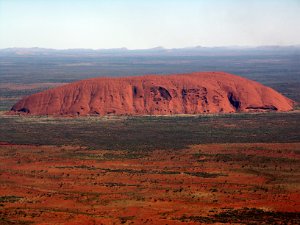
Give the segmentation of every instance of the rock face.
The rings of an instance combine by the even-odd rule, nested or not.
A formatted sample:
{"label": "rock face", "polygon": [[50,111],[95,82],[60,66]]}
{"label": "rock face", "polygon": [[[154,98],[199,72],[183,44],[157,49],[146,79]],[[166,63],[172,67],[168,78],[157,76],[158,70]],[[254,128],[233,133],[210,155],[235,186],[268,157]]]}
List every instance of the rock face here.
{"label": "rock face", "polygon": [[197,73],[157,76],[159,75],[152,75],[136,77],[110,78],[98,78],[83,80],[41,92],[24,98],[14,105],[11,110],[14,113],[20,113],[36,115],[105,115],[109,114],[122,115],[159,115],[182,114],[219,113],[265,111],[288,111],[293,109],[294,102],[272,89],[250,80],[237,76],[222,72],[199,72]]}

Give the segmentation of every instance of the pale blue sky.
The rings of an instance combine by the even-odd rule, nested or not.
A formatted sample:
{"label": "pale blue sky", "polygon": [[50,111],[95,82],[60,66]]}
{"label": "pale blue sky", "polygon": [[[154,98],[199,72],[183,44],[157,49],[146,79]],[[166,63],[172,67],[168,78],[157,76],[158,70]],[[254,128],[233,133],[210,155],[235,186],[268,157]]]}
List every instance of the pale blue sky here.
{"label": "pale blue sky", "polygon": [[0,48],[15,47],[40,47],[64,49],[69,48],[115,48],[126,47],[130,49],[152,48],[158,46],[169,48],[176,48],[194,46],[221,46],[236,45],[247,46],[270,45],[300,45],[300,0],[151,0],[147,1],[139,0],[14,0],[0,0]]}

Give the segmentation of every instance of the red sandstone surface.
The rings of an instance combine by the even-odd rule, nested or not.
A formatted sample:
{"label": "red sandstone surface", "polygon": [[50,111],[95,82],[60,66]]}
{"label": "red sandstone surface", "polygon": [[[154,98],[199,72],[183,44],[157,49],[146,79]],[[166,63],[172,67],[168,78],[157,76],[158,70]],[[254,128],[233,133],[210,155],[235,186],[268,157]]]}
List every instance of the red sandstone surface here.
{"label": "red sandstone surface", "polygon": [[289,99],[272,89],[254,81],[234,75],[222,72],[199,72],[195,73],[160,76],[158,75],[153,75],[134,77],[110,78],[98,78],[83,80],[51,89],[26,97],[21,100],[12,107],[12,112],[36,115],[104,115],[110,114],[121,115],[161,115],[184,114],[219,113],[269,111],[288,111],[293,109],[293,101]]}

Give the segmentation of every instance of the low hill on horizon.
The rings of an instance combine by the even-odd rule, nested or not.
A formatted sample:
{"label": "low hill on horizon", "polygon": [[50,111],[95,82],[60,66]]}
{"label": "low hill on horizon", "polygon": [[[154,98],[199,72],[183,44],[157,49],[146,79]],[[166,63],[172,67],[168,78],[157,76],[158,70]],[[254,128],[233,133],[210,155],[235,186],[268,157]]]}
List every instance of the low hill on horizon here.
{"label": "low hill on horizon", "polygon": [[123,48],[93,49],[86,48],[62,49],[42,48],[38,47],[28,48],[21,48],[17,47],[13,48],[4,48],[0,49],[0,56],[69,56],[131,56],[140,55],[147,56],[151,55],[160,56],[158,55],[165,56],[165,55],[182,56],[180,55],[188,56],[223,55],[254,55],[258,54],[265,55],[270,55],[277,54],[281,55],[288,54],[300,54],[300,45],[282,46],[278,45],[272,45],[268,46],[223,46],[211,47],[197,46],[181,48],[165,48],[160,46],[152,48],[144,49],[128,49],[124,47]]}

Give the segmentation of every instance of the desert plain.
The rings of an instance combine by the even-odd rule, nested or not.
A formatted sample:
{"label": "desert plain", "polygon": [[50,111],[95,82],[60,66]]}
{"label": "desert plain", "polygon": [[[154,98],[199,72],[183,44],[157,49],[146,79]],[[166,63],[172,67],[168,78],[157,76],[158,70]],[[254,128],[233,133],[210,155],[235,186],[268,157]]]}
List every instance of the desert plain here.
{"label": "desert plain", "polygon": [[295,104],[293,110],[285,112],[272,111],[260,112],[248,112],[164,115],[111,115],[65,116],[9,114],[10,108],[24,97],[44,90],[102,73],[112,76],[131,75],[140,75],[143,69],[147,74],[182,73],[194,71],[226,71],[243,76],[269,86],[295,102],[299,102],[299,55],[250,55],[244,56],[171,56],[123,57],[69,56],[42,56],[6,55],[0,57],[1,69],[0,75],[5,84],[0,84],[0,224],[299,224],[300,216],[300,119],[299,106]]}

